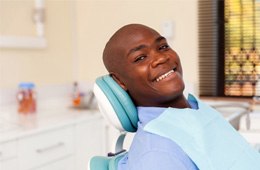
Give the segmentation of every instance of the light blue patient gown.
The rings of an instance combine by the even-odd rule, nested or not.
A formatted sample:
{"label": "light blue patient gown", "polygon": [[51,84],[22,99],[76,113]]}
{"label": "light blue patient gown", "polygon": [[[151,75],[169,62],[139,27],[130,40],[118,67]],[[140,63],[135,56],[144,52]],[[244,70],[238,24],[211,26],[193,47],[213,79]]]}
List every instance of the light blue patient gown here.
{"label": "light blue patient gown", "polygon": [[250,146],[242,136],[214,109],[190,95],[188,97],[198,101],[198,110],[190,109],[189,108],[183,109],[168,108],[157,118],[149,122],[144,128],[145,131],[165,137],[174,141],[185,151],[194,162],[200,170],[260,170],[260,154]]}

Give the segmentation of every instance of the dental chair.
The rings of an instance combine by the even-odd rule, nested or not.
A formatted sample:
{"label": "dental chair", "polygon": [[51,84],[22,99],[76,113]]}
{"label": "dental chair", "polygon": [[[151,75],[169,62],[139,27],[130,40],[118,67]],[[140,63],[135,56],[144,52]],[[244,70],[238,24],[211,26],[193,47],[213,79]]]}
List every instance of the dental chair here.
{"label": "dental chair", "polygon": [[117,170],[117,166],[119,161],[127,152],[127,151],[123,149],[123,143],[127,132],[135,132],[137,129],[138,116],[137,115],[137,110],[134,104],[128,94],[113,80],[111,76],[106,75],[96,79],[94,86],[94,93],[97,100],[98,106],[101,112],[105,119],[117,129],[121,132],[117,140],[115,149],[115,153],[110,153],[106,156],[96,156],[91,158],[89,162],[89,170]]}

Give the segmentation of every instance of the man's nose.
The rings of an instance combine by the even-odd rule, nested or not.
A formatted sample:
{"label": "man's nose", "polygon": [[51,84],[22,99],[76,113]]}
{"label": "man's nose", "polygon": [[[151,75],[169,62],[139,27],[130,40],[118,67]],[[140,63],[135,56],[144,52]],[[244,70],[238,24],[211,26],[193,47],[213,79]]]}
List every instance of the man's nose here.
{"label": "man's nose", "polygon": [[168,59],[167,55],[162,54],[158,53],[156,53],[153,55],[153,59],[151,64],[153,68],[154,67],[158,67],[156,66],[163,64],[167,61],[168,61],[169,57]]}

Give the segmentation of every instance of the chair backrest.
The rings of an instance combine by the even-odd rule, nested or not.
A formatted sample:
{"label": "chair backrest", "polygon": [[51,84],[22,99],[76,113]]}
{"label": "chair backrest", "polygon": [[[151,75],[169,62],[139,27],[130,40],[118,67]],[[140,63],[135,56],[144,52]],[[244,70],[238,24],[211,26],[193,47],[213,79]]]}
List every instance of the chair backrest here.
{"label": "chair backrest", "polygon": [[136,106],[134,104],[127,92],[120,87],[113,79],[110,75],[106,75],[96,79],[96,81],[94,85],[94,93],[96,97],[99,108],[104,117],[115,127],[121,131],[134,132],[136,132],[138,119]]}
{"label": "chair backrest", "polygon": [[[127,92],[123,89],[115,82],[111,76],[107,75],[97,78],[96,80],[93,91],[97,100],[98,106],[103,116],[117,129],[121,132],[135,132],[137,129],[138,116],[136,107]],[[119,136],[117,141],[116,148],[116,153],[113,155],[108,157],[102,156],[96,156],[92,158],[89,163],[89,170],[116,170],[118,162],[127,152],[123,150],[122,145],[123,147],[123,142],[125,134]]]}

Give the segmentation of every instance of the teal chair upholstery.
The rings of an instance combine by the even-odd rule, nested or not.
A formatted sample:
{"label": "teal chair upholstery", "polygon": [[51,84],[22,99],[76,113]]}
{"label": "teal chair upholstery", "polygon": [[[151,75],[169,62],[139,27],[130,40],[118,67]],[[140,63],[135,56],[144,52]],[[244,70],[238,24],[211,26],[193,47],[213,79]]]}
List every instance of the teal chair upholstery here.
{"label": "teal chair upholstery", "polygon": [[118,161],[128,152],[123,149],[123,144],[125,136],[127,132],[135,132],[137,129],[138,116],[136,107],[127,92],[120,87],[113,79],[110,75],[106,75],[100,77],[96,79],[93,90],[98,104],[99,109],[102,114],[107,121],[122,133],[118,138],[116,145],[115,153],[111,154],[108,154],[108,156],[96,156],[92,158],[89,163],[89,170],[117,170]]}
{"label": "teal chair upholstery", "polygon": [[92,158],[91,159],[89,163],[89,169],[92,170],[105,170],[109,169],[109,163],[111,159],[110,157],[98,156],[96,156]]}
{"label": "teal chair upholstery", "polygon": [[123,153],[118,154],[114,156],[109,157],[101,156],[96,156],[92,158],[91,159],[89,163],[89,169],[92,170],[117,170],[117,166],[120,159],[126,154],[127,154],[127,152],[123,152]]}

